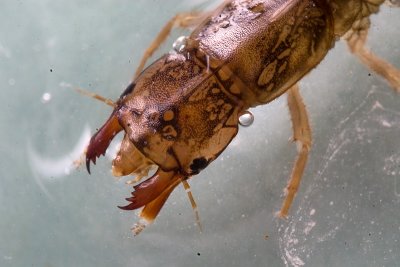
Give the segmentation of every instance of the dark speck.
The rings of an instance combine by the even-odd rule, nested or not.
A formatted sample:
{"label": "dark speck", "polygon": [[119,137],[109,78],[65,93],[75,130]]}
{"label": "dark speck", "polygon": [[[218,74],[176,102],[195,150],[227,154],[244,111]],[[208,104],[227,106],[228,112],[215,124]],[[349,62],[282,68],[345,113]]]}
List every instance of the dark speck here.
{"label": "dark speck", "polygon": [[198,251],[197,255],[200,256],[201,255]]}
{"label": "dark speck", "polygon": [[53,69],[50,69],[50,72],[53,72]]}

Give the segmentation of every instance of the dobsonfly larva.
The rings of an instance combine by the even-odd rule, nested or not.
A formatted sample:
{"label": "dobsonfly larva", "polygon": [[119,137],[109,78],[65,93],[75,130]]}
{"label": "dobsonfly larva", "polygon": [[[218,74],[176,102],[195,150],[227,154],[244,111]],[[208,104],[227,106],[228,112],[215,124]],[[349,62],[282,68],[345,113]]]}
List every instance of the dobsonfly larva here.
{"label": "dobsonfly larva", "polygon": [[[187,180],[205,168],[221,154],[238,132],[239,117],[247,112],[249,108],[268,103],[286,92],[293,129],[293,139],[298,145],[298,153],[287,188],[287,193],[279,214],[282,218],[286,216],[296,193],[306,164],[312,140],[308,117],[297,84],[300,79],[318,65],[337,40],[342,39],[346,41],[352,53],[371,69],[386,79],[394,90],[400,92],[400,71],[368,50],[365,46],[371,15],[377,12],[385,0],[227,0],[213,11],[204,13],[195,12],[178,14],[170,20],[145,52],[132,83],[127,88],[116,102],[108,101],[114,108],[109,118],[92,138],[86,152],[86,166],[90,173],[90,161],[95,163],[97,157],[104,154],[114,136],[124,130],[124,135],[119,152],[111,164],[114,176],[136,175],[134,182],[139,182],[154,165],[158,168],[154,175],[135,185],[131,197],[126,199],[131,203],[121,208],[127,210],[142,208],[139,221],[132,230],[136,235],[149,223],[153,221],[171,193],[178,184],[182,183],[187,191],[194,210],[196,205],[191,194]],[[171,29],[177,27],[194,27],[193,32],[187,37],[181,38],[176,42],[173,51],[161,57],[143,70],[147,60],[170,33]],[[400,2],[394,0],[389,3],[398,6]]]}

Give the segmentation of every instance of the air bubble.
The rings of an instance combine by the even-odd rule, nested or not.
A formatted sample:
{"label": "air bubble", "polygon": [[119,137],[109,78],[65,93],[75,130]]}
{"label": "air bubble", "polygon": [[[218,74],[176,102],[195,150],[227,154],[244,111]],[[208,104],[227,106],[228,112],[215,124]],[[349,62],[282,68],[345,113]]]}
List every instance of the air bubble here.
{"label": "air bubble", "polygon": [[239,120],[239,124],[244,127],[249,127],[254,121],[254,115],[249,111],[245,111],[241,116],[240,114]]}
{"label": "air bubble", "polygon": [[43,104],[47,103],[51,100],[51,96],[52,97],[50,93],[47,92],[43,94],[41,100],[41,101]]}
{"label": "air bubble", "polygon": [[185,36],[181,36],[177,38],[175,42],[174,42],[172,46],[175,51],[179,53],[183,52],[185,50],[187,43],[187,37]]}

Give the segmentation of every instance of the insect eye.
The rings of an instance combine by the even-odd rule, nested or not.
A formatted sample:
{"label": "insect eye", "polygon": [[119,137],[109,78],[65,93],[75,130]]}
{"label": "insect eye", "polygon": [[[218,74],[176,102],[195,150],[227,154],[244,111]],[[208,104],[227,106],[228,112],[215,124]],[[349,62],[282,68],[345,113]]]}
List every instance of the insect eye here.
{"label": "insect eye", "polygon": [[134,88],[136,84],[133,81],[125,90],[121,95],[120,97],[121,99],[125,98],[128,94],[132,93]]}

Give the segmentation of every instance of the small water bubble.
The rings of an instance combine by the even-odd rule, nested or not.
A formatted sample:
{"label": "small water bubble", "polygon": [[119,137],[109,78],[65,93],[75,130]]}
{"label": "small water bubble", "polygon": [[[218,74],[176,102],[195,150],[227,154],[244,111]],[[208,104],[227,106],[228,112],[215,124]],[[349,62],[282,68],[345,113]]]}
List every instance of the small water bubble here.
{"label": "small water bubble", "polygon": [[11,80],[10,78],[8,82],[10,86],[14,86],[16,82],[15,83],[15,79],[11,78]]}
{"label": "small water bubble", "polygon": [[254,115],[249,111],[245,111],[239,118],[239,124],[244,127],[249,127],[254,121]]}
{"label": "small water bubble", "polygon": [[174,42],[172,46],[175,51],[179,53],[184,51],[186,47],[187,43],[187,37],[185,36],[181,36],[177,38],[175,42]]}
{"label": "small water bubble", "polygon": [[48,103],[51,99],[51,97],[52,97],[50,93],[47,92],[43,94],[41,100],[42,103],[44,104]]}

